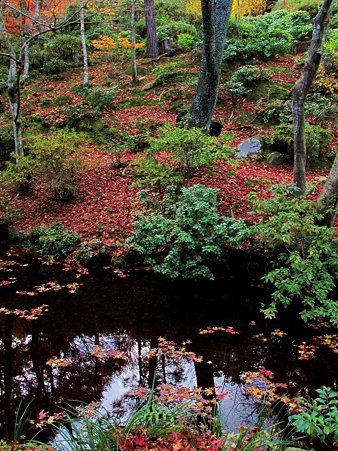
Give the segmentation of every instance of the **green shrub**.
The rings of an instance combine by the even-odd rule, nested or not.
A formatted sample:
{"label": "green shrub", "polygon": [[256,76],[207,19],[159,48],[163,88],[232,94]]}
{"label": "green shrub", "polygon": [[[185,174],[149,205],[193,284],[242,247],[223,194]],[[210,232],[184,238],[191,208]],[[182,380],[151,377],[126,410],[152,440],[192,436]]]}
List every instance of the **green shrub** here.
{"label": "green shrub", "polygon": [[73,60],[75,55],[82,54],[82,50],[81,39],[80,35],[76,36],[63,33],[58,35],[48,40],[45,44],[45,48],[52,57],[66,61]]}
{"label": "green shrub", "polygon": [[[207,136],[201,129],[185,129],[175,128],[171,126],[166,126],[158,130],[158,138],[149,138],[150,147],[145,150],[145,155],[136,160],[133,165],[133,174],[136,179],[135,185],[140,186],[144,184],[151,186],[156,185],[179,184],[177,185],[185,184],[200,168],[211,168],[216,156],[214,152],[218,146],[218,142],[216,138]],[[161,152],[169,154],[166,158],[158,158]]]}
{"label": "green shrub", "polygon": [[254,211],[261,216],[261,221],[250,227],[248,234],[265,257],[271,263],[267,273],[262,280],[273,287],[270,304],[262,310],[268,318],[276,317],[278,306],[286,307],[292,303],[298,303],[301,317],[305,321],[312,319],[327,318],[334,324],[338,325],[338,302],[331,298],[337,280],[338,262],[338,239],[333,228],[324,227],[316,224],[316,207],[314,203],[303,198],[296,198],[291,195],[295,192],[293,187],[275,187],[274,195],[271,199],[260,201],[253,194],[251,198],[254,202]]}
{"label": "green shrub", "polygon": [[5,185],[14,187],[22,191],[27,190],[34,182],[37,177],[43,175],[48,180],[50,188],[56,199],[62,201],[66,201],[73,197],[78,176],[80,170],[82,165],[80,160],[76,158],[80,139],[75,133],[64,130],[45,135],[31,136],[28,140],[29,154],[22,157],[16,157],[18,161],[17,163],[8,162],[5,170],[1,175],[2,180]]}
{"label": "green shrub", "polygon": [[177,41],[179,46],[185,47],[189,47],[193,46],[196,42],[196,38],[190,34],[186,33],[182,33],[184,34],[179,34],[178,37]]}
{"label": "green shrub", "polygon": [[266,81],[270,79],[269,75],[263,70],[256,66],[252,65],[247,65],[242,67],[234,72],[231,78],[231,81],[243,83],[241,84],[252,86],[262,81]]}
{"label": "green shrub", "polygon": [[305,434],[311,438],[319,438],[320,442],[325,442],[330,449],[334,449],[334,442],[338,443],[338,393],[329,387],[322,386],[321,388],[316,390],[319,396],[314,399],[310,400],[303,397],[298,398],[299,404],[301,411],[298,413],[291,416],[291,418],[293,425],[298,432]]}
{"label": "green shrub", "polygon": [[[306,123],[305,129],[307,153],[307,165],[310,167],[326,163],[324,152],[332,137],[332,130],[325,129],[318,125],[314,125]],[[293,145],[294,141],[293,134],[293,124],[280,124],[280,125],[273,127],[273,134],[265,139],[266,142],[272,151],[278,151],[288,156],[291,162],[293,159]]]}
{"label": "green shrub", "polygon": [[0,129],[0,164],[8,159],[10,155],[15,149],[13,133],[12,127],[13,126],[10,125],[6,126],[2,126]]}
{"label": "green shrub", "polygon": [[231,218],[223,218],[218,215],[217,206],[216,190],[200,185],[195,185],[188,188],[183,188],[176,202],[169,194],[164,198],[162,206],[163,212],[155,212],[147,216],[141,214],[137,217],[135,230],[131,238],[127,239],[127,244],[137,251],[143,258],[145,264],[153,266],[156,272],[172,278],[182,277],[188,279],[206,278],[212,280],[214,276],[211,267],[213,263],[222,260],[227,244],[246,226],[242,220],[235,221]]}
{"label": "green shrub", "polygon": [[177,77],[178,72],[181,68],[177,62],[172,62],[165,65],[159,65],[152,70],[152,74],[154,78],[154,83],[156,83],[156,85],[160,85],[167,81],[168,80]]}
{"label": "green shrub", "polygon": [[294,41],[306,39],[311,36],[312,26],[310,15],[304,12],[290,13],[286,11],[277,11],[272,13],[251,18],[249,23],[246,22],[247,19],[242,19],[240,30],[241,37],[230,37],[226,42],[224,57],[225,61],[249,61],[255,58],[266,59],[270,58],[278,54],[284,54],[289,52]]}
{"label": "green shrub", "polygon": [[88,88],[84,89],[84,95],[85,99],[89,102],[93,109],[96,114],[102,114],[103,110],[112,103],[112,99],[113,99],[116,91],[116,87],[112,87],[108,89],[98,88]]}
{"label": "green shrub", "polygon": [[234,106],[238,98],[246,96],[253,91],[250,88],[254,86],[263,81],[266,81],[270,79],[269,75],[264,71],[260,69],[256,66],[248,65],[241,68],[234,72],[230,80],[224,84],[227,93],[231,96],[233,104]]}
{"label": "green shrub", "polygon": [[40,252],[43,256],[52,258],[52,259],[65,257],[73,251],[75,247],[80,241],[80,237],[77,233],[68,231],[62,224],[57,223],[47,228],[41,226],[37,227],[29,234],[25,237],[25,245],[29,248]]}
{"label": "green shrub", "polygon": [[167,39],[173,42],[177,42],[180,35],[188,35],[195,39],[197,38],[198,34],[195,26],[188,23],[181,21],[177,21],[179,22],[174,22],[158,27],[157,31],[158,39],[161,40]]}
{"label": "green shrub", "polygon": [[286,124],[292,122],[292,116],[291,105],[289,101],[279,100],[281,99],[276,99],[269,102],[259,113],[259,115],[263,122],[267,124],[278,124],[282,123]]}
{"label": "green shrub", "polygon": [[54,57],[56,58],[52,58],[44,63],[41,69],[42,73],[46,75],[58,75],[66,71],[69,67],[69,63],[66,62],[59,58]]}

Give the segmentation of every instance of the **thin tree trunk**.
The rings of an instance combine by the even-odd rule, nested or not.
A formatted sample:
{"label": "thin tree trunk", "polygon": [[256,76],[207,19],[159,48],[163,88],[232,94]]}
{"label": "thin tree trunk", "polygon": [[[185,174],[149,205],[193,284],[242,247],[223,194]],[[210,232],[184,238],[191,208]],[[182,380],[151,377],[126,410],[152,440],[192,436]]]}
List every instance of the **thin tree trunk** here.
{"label": "thin tree trunk", "polygon": [[8,53],[9,61],[9,71],[7,83],[7,92],[9,100],[12,117],[13,131],[15,146],[15,152],[17,156],[24,156],[24,148],[22,134],[22,129],[20,117],[20,78],[22,70],[21,64],[17,57],[9,39],[4,21],[3,12],[3,3],[0,6],[0,33]]}
{"label": "thin tree trunk", "polygon": [[82,48],[83,58],[83,62],[84,76],[83,83],[84,87],[89,85],[89,76],[88,61],[87,50],[85,32],[85,24],[84,9],[85,5],[84,0],[80,0],[80,29]]}
{"label": "thin tree trunk", "polygon": [[[23,50],[24,65],[23,70],[22,83],[24,83],[28,80],[29,76],[29,69],[30,65],[29,52],[30,45],[29,42],[25,45],[24,43]],[[36,22],[32,21],[31,21],[28,32],[27,33],[27,39],[28,39],[31,33],[31,31],[34,25],[38,25],[37,26],[39,30],[41,29],[40,22],[40,0],[35,0],[35,18]]]}
{"label": "thin tree trunk", "polygon": [[131,0],[131,53],[131,61],[132,77],[132,81],[135,85],[137,82],[137,76],[136,55],[136,43],[135,16],[135,0]]}
{"label": "thin tree trunk", "polygon": [[203,51],[198,84],[197,89],[190,112],[189,127],[207,127],[211,120],[217,100],[217,96],[226,35],[232,6],[233,0],[202,0],[203,36]]}
{"label": "thin tree trunk", "polygon": [[147,34],[147,56],[150,58],[158,58],[158,43],[156,30],[156,26],[154,8],[154,4],[153,0],[144,0],[145,15]]}
{"label": "thin tree trunk", "polygon": [[305,99],[315,77],[320,63],[322,49],[324,44],[329,23],[330,14],[334,0],[324,0],[320,9],[314,20],[314,24],[313,35],[307,59],[305,65],[303,74],[296,83],[293,90],[292,101],[293,120],[294,130],[294,182],[300,190],[298,195],[304,195],[306,187],[306,151],[305,128],[305,118],[304,109]]}
{"label": "thin tree trunk", "polygon": [[325,225],[331,227],[334,223],[337,215],[338,203],[338,151],[334,161],[329,175],[327,179],[322,192],[318,200],[317,207],[319,213],[323,215],[323,219],[318,222],[322,225]]}

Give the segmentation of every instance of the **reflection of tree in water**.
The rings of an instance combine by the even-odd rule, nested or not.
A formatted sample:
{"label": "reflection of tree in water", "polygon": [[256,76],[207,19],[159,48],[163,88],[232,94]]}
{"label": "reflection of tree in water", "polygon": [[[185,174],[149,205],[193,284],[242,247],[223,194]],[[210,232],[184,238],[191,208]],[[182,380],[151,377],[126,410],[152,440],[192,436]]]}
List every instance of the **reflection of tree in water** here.
{"label": "reflection of tree in water", "polygon": [[[84,401],[101,400],[108,410],[115,401],[115,408],[130,389],[164,383],[183,384],[190,386],[208,386],[223,383],[226,391],[231,383],[235,391],[242,386],[241,373],[264,367],[274,372],[276,382],[291,382],[290,390],[296,391],[337,383],[335,364],[337,356],[327,349],[322,349],[314,360],[299,361],[297,348],[293,346],[294,340],[305,341],[300,328],[282,339],[272,339],[267,325],[263,323],[252,330],[248,325],[253,318],[252,305],[243,295],[243,301],[238,300],[242,293],[237,293],[233,304],[219,287],[181,286],[166,284],[160,279],[149,280],[145,277],[133,279],[112,280],[111,274],[89,277],[77,294],[70,294],[64,291],[40,294],[34,299],[39,304],[46,303],[50,305],[49,311],[37,321],[27,322],[6,314],[0,317],[0,401],[1,415],[7,413],[7,424],[0,419],[1,435],[8,426],[13,424],[12,412],[21,399],[25,403],[34,398],[34,412],[44,410],[54,413],[56,403],[71,400]],[[150,349],[156,347],[160,336],[179,344],[190,338],[189,350],[204,357],[203,363],[195,365],[183,359],[173,359],[162,355],[158,358],[149,359],[147,355]],[[127,353],[128,362],[110,358],[100,359],[91,354],[93,347],[100,343]],[[240,333],[236,335],[217,333],[213,335],[199,335],[198,331],[208,326],[232,324]],[[27,303],[16,294],[13,287],[13,295],[9,299],[9,308],[27,308]],[[53,357],[72,360],[70,365],[56,367],[45,364]],[[37,283],[24,278],[24,285],[20,289],[31,289],[28,284]],[[253,337],[263,331],[268,341],[263,341]]]}
{"label": "reflection of tree in water", "polygon": [[[94,345],[99,343],[100,339],[99,332],[94,336],[82,335],[74,338],[61,335],[50,337],[39,329],[38,322],[32,322],[31,326],[25,323],[26,333],[23,337],[22,320],[17,320],[11,315],[6,315],[1,328],[1,340],[3,344],[0,356],[0,364],[2,368],[1,387],[1,416],[6,419],[1,422],[2,427],[0,431],[2,435],[11,434],[14,421],[14,409],[21,403],[22,408],[33,399],[31,416],[44,409],[52,414],[60,403],[73,401],[90,402],[94,400],[100,400],[105,386],[113,373],[120,373],[126,361],[114,357],[102,359],[95,357],[93,353]],[[105,337],[105,343],[118,341],[118,346],[127,352],[130,340],[126,337],[122,340],[117,340],[113,337]],[[61,359],[61,362],[72,362],[63,366],[63,364],[57,366],[46,364],[52,358]],[[19,330],[20,338],[14,336],[15,329]]]}

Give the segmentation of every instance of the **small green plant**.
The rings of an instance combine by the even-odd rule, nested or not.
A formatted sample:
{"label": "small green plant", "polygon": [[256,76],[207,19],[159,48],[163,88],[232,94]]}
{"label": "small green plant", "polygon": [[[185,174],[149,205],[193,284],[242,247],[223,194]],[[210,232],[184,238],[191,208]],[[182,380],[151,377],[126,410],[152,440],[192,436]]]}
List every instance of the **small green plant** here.
{"label": "small green plant", "polygon": [[24,243],[27,247],[33,250],[38,251],[44,256],[54,259],[65,257],[74,250],[75,246],[80,242],[80,237],[77,233],[68,231],[62,224],[58,223],[48,227],[44,227],[40,226],[35,228],[31,233],[26,236]]}
{"label": "small green plant", "polygon": [[247,95],[252,92],[251,86],[252,87],[263,81],[267,81],[270,78],[268,74],[257,67],[257,66],[248,65],[241,68],[234,72],[230,80],[224,84],[226,90],[231,97],[233,105],[235,105],[238,98],[247,96]]}
{"label": "small green plant", "polygon": [[152,70],[152,74],[154,78],[154,82],[157,86],[161,85],[170,79],[177,77],[178,73],[179,72],[181,68],[177,62],[171,62],[165,65],[159,65]]}
{"label": "small green plant", "polygon": [[272,198],[264,201],[258,201],[255,194],[251,196],[254,206],[254,211],[259,214],[262,219],[248,229],[248,238],[253,240],[254,246],[270,260],[270,265],[262,280],[273,288],[270,304],[261,309],[267,318],[272,318],[276,316],[279,306],[287,307],[292,303],[298,303],[301,318],[305,321],[313,319],[326,318],[334,324],[338,325],[338,303],[331,296],[334,291],[338,267],[338,239],[333,228],[316,225],[316,212],[314,203],[303,198],[297,198],[293,196],[296,189],[292,184],[291,188],[279,187]]}
{"label": "small green plant", "polygon": [[316,390],[319,396],[310,400],[303,397],[298,399],[301,411],[291,416],[291,418],[293,425],[298,432],[307,434],[311,438],[318,438],[321,442],[325,442],[329,446],[333,446],[333,444],[338,442],[338,393],[329,387],[323,386],[321,388]]}
{"label": "small green plant", "polygon": [[90,104],[94,112],[101,115],[103,111],[107,106],[111,105],[112,99],[114,98],[116,87],[112,87],[108,89],[96,88],[83,88],[82,92],[84,97]]}
{"label": "small green plant", "polygon": [[41,69],[42,72],[46,75],[57,75],[61,74],[66,71],[69,67],[69,63],[59,58],[54,57],[44,63]]}
{"label": "small green plant", "polygon": [[9,187],[14,187],[22,193],[29,191],[38,177],[42,175],[49,181],[49,187],[57,200],[66,201],[73,197],[77,180],[82,164],[76,156],[81,138],[76,133],[62,130],[46,135],[38,135],[32,136],[28,139],[29,153],[28,155],[21,157],[16,156],[17,163],[7,162],[6,169],[0,176],[4,184]]}
{"label": "small green plant", "polygon": [[147,216],[140,214],[136,221],[136,227],[132,237],[127,240],[127,244],[141,255],[145,264],[153,266],[155,271],[172,278],[182,277],[189,279],[207,278],[211,280],[215,278],[211,268],[214,263],[222,260],[227,245],[246,227],[243,220],[233,221],[232,218],[220,217],[217,211],[217,205],[216,190],[200,185],[195,185],[189,188],[184,188],[176,201],[169,192],[163,201],[164,208],[162,212],[156,211]]}
{"label": "small green plant", "polygon": [[193,46],[196,42],[196,38],[190,34],[186,33],[185,33],[178,35],[178,45],[182,47],[189,47]]}
{"label": "small green plant", "polygon": [[210,168],[215,160],[216,157],[215,152],[219,143],[216,138],[207,136],[201,129],[185,129],[175,128],[171,126],[166,126],[158,130],[158,137],[149,139],[150,147],[145,150],[145,155],[136,160],[133,165],[133,174],[136,180],[135,186],[150,185],[148,186],[175,184],[179,185],[186,184],[197,171],[203,168]]}

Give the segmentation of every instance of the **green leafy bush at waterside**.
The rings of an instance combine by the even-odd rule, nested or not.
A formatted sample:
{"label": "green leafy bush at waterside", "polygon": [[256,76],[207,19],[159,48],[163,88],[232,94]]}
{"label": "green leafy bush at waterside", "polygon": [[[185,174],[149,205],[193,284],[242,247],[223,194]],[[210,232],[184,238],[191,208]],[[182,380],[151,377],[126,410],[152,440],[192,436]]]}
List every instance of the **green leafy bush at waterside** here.
{"label": "green leafy bush at waterside", "polygon": [[290,13],[286,11],[277,11],[270,14],[251,18],[249,23],[244,17],[240,25],[240,37],[229,37],[225,46],[224,61],[248,61],[255,58],[263,59],[267,59],[279,54],[284,54],[290,51],[293,42],[310,38],[312,30],[312,25],[310,15],[304,11],[300,12]]}
{"label": "green leafy bush at waterside", "polygon": [[16,155],[17,163],[7,162],[5,171],[2,172],[1,179],[5,186],[15,188],[22,192],[26,192],[33,187],[37,177],[41,176],[48,181],[50,189],[57,200],[62,201],[66,201],[72,198],[75,192],[76,185],[82,165],[81,161],[76,156],[79,150],[80,137],[76,133],[64,130],[45,135],[41,135],[31,136],[28,140],[29,154],[22,157]]}
{"label": "green leafy bush at waterside", "polygon": [[301,411],[298,413],[291,416],[291,419],[295,428],[298,432],[303,433],[312,438],[318,438],[321,442],[325,442],[332,450],[334,446],[333,444],[338,442],[338,393],[329,387],[324,386],[316,390],[319,396],[311,400],[309,400],[303,397],[299,399]]}
{"label": "green leafy bush at waterside", "polygon": [[65,257],[71,253],[80,241],[80,237],[77,233],[69,231],[61,224],[57,223],[47,228],[40,226],[35,228],[31,233],[26,236],[24,243],[27,247],[33,250],[38,251],[45,257],[49,257],[53,259]]}
{"label": "green leafy bush at waterside", "polygon": [[218,142],[216,138],[207,136],[201,129],[185,129],[175,128],[171,126],[166,126],[158,130],[158,138],[149,138],[150,147],[145,150],[145,155],[137,159],[133,164],[133,175],[136,180],[135,185],[138,186],[146,185],[150,186],[175,184],[180,185],[185,184],[196,172],[202,168],[210,168],[215,160],[216,156],[215,152],[218,146]]}
{"label": "green leafy bush at waterside", "polygon": [[276,317],[279,306],[287,307],[292,303],[298,303],[301,317],[304,321],[321,318],[326,318],[334,324],[338,325],[338,302],[331,297],[337,281],[338,267],[338,240],[334,229],[317,225],[316,220],[316,207],[314,203],[303,198],[295,198],[292,194],[298,190],[292,187],[276,187],[274,196],[269,200],[259,201],[253,194],[251,199],[254,203],[254,211],[260,215],[262,220],[249,227],[247,238],[251,239],[253,244],[270,262],[268,270],[262,280],[268,285],[272,286],[271,303],[262,310],[268,318]]}
{"label": "green leafy bush at waterside", "polygon": [[141,255],[145,264],[152,266],[156,272],[172,278],[182,277],[188,279],[194,279],[203,278],[213,280],[214,276],[211,268],[212,264],[221,260],[224,256],[225,249],[246,226],[243,220],[235,221],[231,218],[218,216],[216,190],[200,185],[195,185],[188,188],[182,188],[181,194],[175,202],[169,194],[164,199],[162,204],[163,210],[154,212],[149,215],[140,214],[137,219],[135,230],[131,238],[127,239],[127,244]]}

